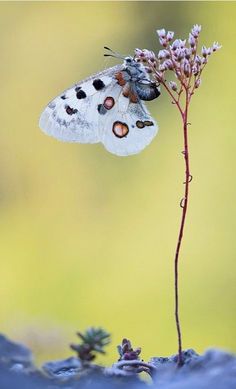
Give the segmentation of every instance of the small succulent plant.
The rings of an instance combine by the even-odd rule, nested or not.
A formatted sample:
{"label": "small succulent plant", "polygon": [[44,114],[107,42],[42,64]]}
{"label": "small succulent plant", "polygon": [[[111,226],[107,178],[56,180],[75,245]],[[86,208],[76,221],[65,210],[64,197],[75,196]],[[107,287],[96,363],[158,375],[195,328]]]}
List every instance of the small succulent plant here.
{"label": "small succulent plant", "polygon": [[77,352],[79,360],[83,363],[88,363],[95,359],[97,353],[105,354],[104,347],[110,343],[110,334],[105,331],[104,329],[92,327],[88,329],[83,333],[79,332],[77,334],[82,342],[79,344],[70,344],[72,349]]}
{"label": "small succulent plant", "polygon": [[139,360],[139,356],[141,352],[141,348],[139,347],[135,349],[133,349],[131,343],[128,339],[124,338],[122,341],[122,344],[117,346],[118,351],[120,356],[119,361],[126,360]]}

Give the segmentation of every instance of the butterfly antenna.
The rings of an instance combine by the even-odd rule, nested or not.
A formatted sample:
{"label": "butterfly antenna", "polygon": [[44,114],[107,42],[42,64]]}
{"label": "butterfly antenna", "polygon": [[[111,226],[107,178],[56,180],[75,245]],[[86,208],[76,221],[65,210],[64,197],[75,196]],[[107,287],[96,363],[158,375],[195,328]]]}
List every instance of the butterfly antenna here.
{"label": "butterfly antenna", "polygon": [[116,52],[115,52],[111,49],[105,46],[104,45],[104,49],[105,49],[111,52],[111,54],[104,54],[104,56],[109,57],[120,58],[125,59],[125,56],[122,55]]}

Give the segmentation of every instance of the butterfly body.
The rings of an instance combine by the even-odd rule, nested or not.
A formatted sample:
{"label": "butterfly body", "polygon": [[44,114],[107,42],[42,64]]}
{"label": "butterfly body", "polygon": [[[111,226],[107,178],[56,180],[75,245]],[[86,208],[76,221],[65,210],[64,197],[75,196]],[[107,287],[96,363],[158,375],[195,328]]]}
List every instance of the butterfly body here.
{"label": "butterfly body", "polygon": [[138,153],[151,142],[157,132],[157,125],[151,117],[146,108],[142,100],[147,101],[158,97],[160,93],[156,85],[151,81],[147,72],[143,64],[136,62],[132,57],[127,57],[122,65],[117,65],[90,77],[66,90],[59,96],[50,102],[41,115],[39,125],[44,132],[62,141],[70,142],[91,143],[96,143],[101,142],[107,150],[114,154],[121,156],[125,156]]}

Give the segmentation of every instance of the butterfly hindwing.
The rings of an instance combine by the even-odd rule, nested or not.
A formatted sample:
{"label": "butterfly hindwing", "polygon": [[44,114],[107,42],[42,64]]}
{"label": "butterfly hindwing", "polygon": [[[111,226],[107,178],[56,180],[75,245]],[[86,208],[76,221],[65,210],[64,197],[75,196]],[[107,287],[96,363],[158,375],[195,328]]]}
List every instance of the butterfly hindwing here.
{"label": "butterfly hindwing", "polygon": [[103,129],[101,129],[101,141],[108,151],[119,156],[125,156],[138,153],[146,147],[152,140],[155,136],[158,130],[158,126],[150,115],[142,101],[140,100],[136,103],[132,103],[120,93],[117,104],[112,110],[107,113],[104,124]]}
{"label": "butterfly hindwing", "polygon": [[44,132],[62,141],[70,142],[91,143],[96,143],[100,141],[98,133],[98,123],[100,115],[97,109],[99,102],[104,100],[103,97],[106,93],[106,90],[113,81],[113,75],[119,70],[121,66],[117,65],[102,72],[90,77],[83,81],[66,90],[59,96],[50,102],[41,115],[39,125]]}

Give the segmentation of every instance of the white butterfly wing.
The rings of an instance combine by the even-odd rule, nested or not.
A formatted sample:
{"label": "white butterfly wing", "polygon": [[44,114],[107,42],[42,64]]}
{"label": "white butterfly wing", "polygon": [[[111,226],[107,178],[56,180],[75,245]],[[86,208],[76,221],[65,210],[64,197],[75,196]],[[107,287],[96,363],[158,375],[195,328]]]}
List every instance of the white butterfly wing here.
{"label": "white butterfly wing", "polygon": [[129,99],[125,97],[120,93],[115,107],[106,113],[102,127],[100,122],[100,133],[101,141],[109,152],[119,156],[126,156],[138,153],[146,147],[153,139],[157,133],[158,127],[156,123],[150,115],[144,104],[140,99],[137,103],[129,102]]}
{"label": "white butterfly wing", "polygon": [[122,66],[118,65],[92,76],[68,89],[49,103],[41,115],[39,123],[40,128],[47,134],[65,142],[96,143],[100,141],[98,130],[98,123],[100,115],[97,109],[99,102],[104,100],[103,96],[108,86],[114,81],[112,77]]}
{"label": "white butterfly wing", "polygon": [[68,89],[49,103],[41,115],[39,123],[40,128],[47,134],[65,142],[95,143],[102,142],[107,150],[112,153],[121,156],[125,156],[138,153],[146,147],[152,140],[156,134],[158,129],[157,125],[148,112],[143,102],[139,100],[135,103],[130,102],[129,98],[123,96],[123,88],[118,84],[114,75],[122,69],[122,65],[117,65],[102,72],[90,77]]}

